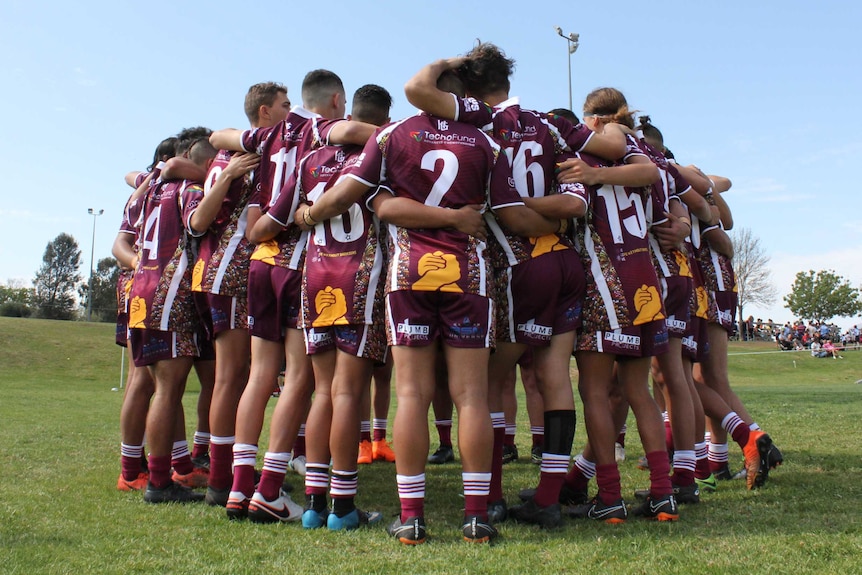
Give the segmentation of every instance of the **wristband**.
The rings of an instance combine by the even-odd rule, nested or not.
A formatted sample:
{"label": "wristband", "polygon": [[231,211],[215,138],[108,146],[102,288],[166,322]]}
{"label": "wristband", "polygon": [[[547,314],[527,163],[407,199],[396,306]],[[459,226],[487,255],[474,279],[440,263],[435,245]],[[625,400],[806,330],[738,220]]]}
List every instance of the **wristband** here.
{"label": "wristband", "polygon": [[314,227],[318,222],[310,215],[310,207],[303,212],[302,217],[303,221],[306,225],[310,227]]}
{"label": "wristband", "polygon": [[568,219],[561,219],[559,225],[559,227],[556,233],[562,235],[560,234],[564,234],[567,231],[569,223]]}

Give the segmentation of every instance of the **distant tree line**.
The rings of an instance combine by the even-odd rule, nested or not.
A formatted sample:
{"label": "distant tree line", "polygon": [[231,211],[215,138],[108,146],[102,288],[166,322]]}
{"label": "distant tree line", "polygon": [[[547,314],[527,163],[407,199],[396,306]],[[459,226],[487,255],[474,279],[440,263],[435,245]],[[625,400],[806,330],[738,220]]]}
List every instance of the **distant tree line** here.
{"label": "distant tree line", "polygon": [[0,285],[0,316],[13,317],[33,317],[66,320],[82,318],[87,306],[89,294],[92,293],[91,317],[95,321],[114,321],[116,317],[116,285],[120,269],[112,256],[98,261],[92,277],[92,292],[90,292],[88,282],[81,274],[81,251],[76,240],[70,234],[62,233],[46,245],[41,265],[34,278],[32,287],[26,287],[15,281]]}

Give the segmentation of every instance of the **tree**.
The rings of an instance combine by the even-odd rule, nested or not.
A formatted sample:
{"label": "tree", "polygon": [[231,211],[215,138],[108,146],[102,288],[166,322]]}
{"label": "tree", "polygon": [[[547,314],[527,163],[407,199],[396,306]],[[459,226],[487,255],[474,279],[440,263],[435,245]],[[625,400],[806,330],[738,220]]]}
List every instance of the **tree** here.
{"label": "tree", "polygon": [[744,307],[750,304],[768,306],[774,302],[777,296],[777,291],[771,280],[771,272],[769,266],[770,256],[766,254],[758,237],[754,236],[749,228],[743,228],[731,233],[734,250],[733,265],[737,280],[738,300],[738,315],[740,326],[740,333],[744,333],[741,327],[745,320]]}
{"label": "tree", "polygon": [[821,322],[826,321],[836,316],[842,316],[849,317],[857,315],[862,309],[862,301],[859,289],[852,287],[848,281],[831,270],[822,270],[816,273],[812,270],[798,273],[789,294],[784,297],[786,306],[793,314],[799,318]]}
{"label": "tree", "polygon": [[34,281],[34,305],[40,317],[51,319],[71,319],[74,315],[76,301],[75,296],[75,288],[81,280],[79,269],[81,262],[81,252],[75,239],[69,234],[62,233],[53,240],[47,244],[43,257],[43,263],[36,275]]}
{"label": "tree", "polygon": [[[115,321],[117,310],[116,287],[120,271],[118,264],[113,257],[107,257],[98,261],[92,277],[92,302],[91,311],[98,321]],[[82,307],[87,305],[87,299],[89,292],[88,283],[83,283],[79,286],[78,291]]]}
{"label": "tree", "polygon": [[33,289],[29,287],[24,286],[20,280],[11,280],[4,285],[0,283],[0,316],[9,317],[29,317],[31,314],[30,304],[32,300]]}

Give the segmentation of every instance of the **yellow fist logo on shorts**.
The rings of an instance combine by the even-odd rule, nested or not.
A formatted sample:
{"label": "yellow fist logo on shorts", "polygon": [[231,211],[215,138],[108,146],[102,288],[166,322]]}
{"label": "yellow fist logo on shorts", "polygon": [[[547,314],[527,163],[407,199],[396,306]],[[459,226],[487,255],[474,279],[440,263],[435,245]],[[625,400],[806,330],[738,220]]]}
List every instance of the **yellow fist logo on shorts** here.
{"label": "yellow fist logo on shorts", "polygon": [[446,254],[440,251],[423,255],[418,261],[418,272],[421,277],[412,286],[415,291],[441,291],[462,293],[463,291],[456,283],[461,277],[460,265],[454,254]]}
{"label": "yellow fist logo on shorts", "polygon": [[191,289],[194,291],[198,292],[202,291],[203,271],[204,273],[205,264],[203,260],[198,260],[193,269]]}
{"label": "yellow fist logo on shorts", "polygon": [[689,266],[688,257],[684,253],[679,250],[674,250],[674,255],[676,262],[679,267],[679,275],[683,277],[692,277],[691,270]]}
{"label": "yellow fist logo on shorts", "polygon": [[535,258],[550,252],[566,249],[566,246],[560,243],[559,238],[556,234],[550,234],[535,238],[530,238],[529,240],[534,247],[531,253],[531,257]]}
{"label": "yellow fist logo on shorts", "polygon": [[274,259],[279,253],[278,243],[273,240],[270,240],[260,244],[252,254],[251,259],[261,261],[270,265],[275,265]]}
{"label": "yellow fist logo on shorts", "polygon": [[146,328],[144,322],[147,316],[146,302],[143,297],[135,296],[131,301],[129,305],[129,328]]}
{"label": "yellow fist logo on shorts", "polygon": [[695,314],[697,318],[708,319],[708,314],[709,300],[707,290],[702,286],[698,286],[695,291],[697,302],[697,308]]}
{"label": "yellow fist logo on shorts", "polygon": [[662,311],[662,301],[655,286],[648,286],[644,284],[635,294],[634,299],[635,309],[639,312],[632,325],[639,325],[666,318]]}
{"label": "yellow fist logo on shorts", "polygon": [[344,318],[347,312],[347,304],[345,296],[341,288],[334,288],[328,286],[322,290],[318,291],[315,297],[315,309],[318,314],[318,318],[311,324],[315,327],[322,327],[336,325],[345,325],[349,322]]}

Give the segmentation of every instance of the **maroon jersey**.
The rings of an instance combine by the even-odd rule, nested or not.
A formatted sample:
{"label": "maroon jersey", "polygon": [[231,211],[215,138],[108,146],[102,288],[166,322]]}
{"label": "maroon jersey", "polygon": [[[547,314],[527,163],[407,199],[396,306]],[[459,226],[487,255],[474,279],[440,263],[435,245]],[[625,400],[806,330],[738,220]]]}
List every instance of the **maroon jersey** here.
{"label": "maroon jersey", "polygon": [[[250,174],[233,180],[218,212],[211,225],[201,239],[198,250],[198,259],[194,266],[191,290],[230,296],[245,296],[247,292],[248,272],[253,245],[245,238],[248,213],[248,204],[254,188]],[[234,153],[222,149],[212,163],[206,178],[202,192],[203,196],[207,194],[230,161]]]}
{"label": "maroon jersey", "polygon": [[[495,208],[524,204],[513,187],[507,161],[496,161],[501,148],[474,126],[421,114],[391,124],[378,130],[348,174],[368,186],[385,185],[397,196],[409,198],[427,205],[456,209],[471,204],[482,204]],[[485,256],[485,242],[453,229],[405,229],[389,225],[390,249],[389,272],[387,276],[387,291],[408,290],[456,292],[488,296],[489,263]]]}
{"label": "maroon jersey", "polygon": [[[261,164],[255,175],[255,192],[249,204],[258,207],[263,211],[268,210],[277,200],[287,181],[293,173],[298,159],[325,140],[325,135],[320,134],[315,120],[321,117],[301,107],[294,107],[285,120],[273,127],[248,130],[242,133],[242,146],[247,151],[261,155]],[[302,249],[297,250],[297,246],[300,242],[301,230],[292,224],[273,239],[259,244],[251,257],[269,264],[292,269],[300,269],[302,264],[301,258],[304,253]]]}
{"label": "maroon jersey", "polygon": [[[564,154],[581,151],[593,135],[592,131],[582,124],[574,125],[562,117],[521,109],[518,97],[513,97],[492,108],[479,104],[472,98],[456,99],[458,106],[457,117],[482,127],[503,149],[510,163],[515,187],[521,197],[542,197],[558,192],[555,177],[556,164],[564,158]],[[495,219],[489,217],[489,225],[496,241],[493,246],[494,262],[496,267],[512,266],[550,252],[573,247],[568,238],[558,234],[551,234],[538,238],[526,238],[513,234]]]}
{"label": "maroon jersey", "polygon": [[188,180],[163,182],[151,188],[145,195],[140,219],[139,252],[140,257],[129,298],[129,327],[169,331],[196,331],[198,320],[191,292],[190,241],[191,230],[188,222],[199,201],[201,186]]}
{"label": "maroon jersey", "polygon": [[[585,189],[589,208],[583,222],[577,228],[575,239],[587,276],[587,289],[583,312],[583,320],[586,330],[611,330],[644,324],[665,318],[660,288],[648,247],[646,208],[650,192],[649,188],[626,188],[621,186],[601,185]],[[609,165],[588,154],[579,154],[580,158],[592,166],[601,167]]]}
{"label": "maroon jersey", "polygon": [[[306,328],[353,324],[373,324],[382,320],[382,288],[383,253],[379,239],[378,224],[365,203],[355,203],[347,212],[315,225],[308,238],[302,289],[302,325]],[[266,214],[284,227],[292,221],[295,208],[291,195],[312,204],[336,183],[343,171],[351,168],[359,158],[362,148],[358,146],[325,146],[310,153],[301,160],[295,175],[289,183],[294,189],[293,194],[285,191]]]}

